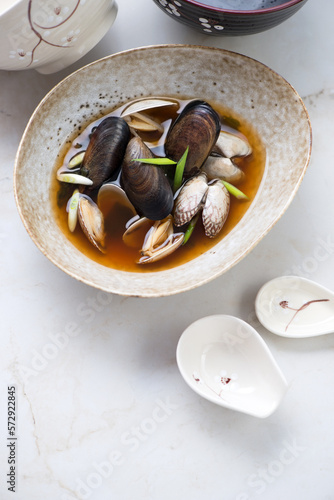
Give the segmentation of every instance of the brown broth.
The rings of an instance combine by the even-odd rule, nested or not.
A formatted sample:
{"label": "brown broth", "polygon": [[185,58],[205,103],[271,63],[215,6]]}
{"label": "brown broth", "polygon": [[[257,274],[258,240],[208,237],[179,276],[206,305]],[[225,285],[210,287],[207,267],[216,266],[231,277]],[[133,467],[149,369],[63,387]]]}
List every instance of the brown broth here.
{"label": "brown broth", "polygon": [[[238,124],[238,130],[248,138],[253,150],[252,154],[245,158],[240,158],[236,161],[245,173],[244,179],[236,186],[247,195],[250,200],[246,201],[237,200],[232,194],[229,215],[221,232],[216,238],[212,239],[205,236],[200,217],[191,237],[187,243],[179,248],[171,255],[155,263],[149,264],[136,264],[140,256],[138,249],[130,248],[123,243],[122,238],[127,221],[134,215],[122,206],[112,208],[113,203],[103,206],[105,221],[107,254],[103,254],[88,241],[78,223],[74,233],[69,232],[67,220],[66,203],[59,207],[58,202],[61,183],[56,180],[56,171],[63,164],[65,157],[72,156],[76,150],[77,138],[72,142],[72,146],[63,153],[55,168],[51,185],[51,201],[55,218],[63,233],[73,244],[77,248],[89,258],[105,266],[120,270],[134,272],[147,272],[158,271],[173,268],[189,261],[208,251],[230,232],[238,223],[247,211],[257,192],[263,175],[266,157],[265,150],[258,135],[252,126],[244,120],[234,116],[231,120],[231,113],[215,103],[210,103],[221,116],[223,128],[231,129],[230,125]],[[170,111],[164,110],[152,111],[151,116],[156,116],[167,127],[170,122]],[[89,133],[96,123],[92,122],[82,136],[86,134],[86,145],[81,137],[80,142],[85,150]],[[66,202],[75,189],[75,185],[62,185],[62,189],[68,192]],[[156,144],[159,137],[145,136],[141,134],[142,138]],[[152,148],[157,155],[162,153],[160,147]],[[188,101],[179,100],[181,110]],[[175,232],[180,232],[177,227]]]}

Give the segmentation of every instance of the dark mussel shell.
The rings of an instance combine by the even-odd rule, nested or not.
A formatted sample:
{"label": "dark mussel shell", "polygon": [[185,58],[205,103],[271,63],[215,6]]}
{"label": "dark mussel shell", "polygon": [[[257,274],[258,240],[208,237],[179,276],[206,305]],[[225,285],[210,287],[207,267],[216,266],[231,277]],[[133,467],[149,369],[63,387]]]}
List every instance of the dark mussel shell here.
{"label": "dark mussel shell", "polygon": [[178,162],[189,145],[189,149],[184,172],[185,177],[190,177],[198,173],[201,167],[209,155],[218,138],[221,128],[220,118],[218,114],[206,101],[195,100],[188,103],[173,124],[169,130],[166,138],[165,149],[166,157]]}
{"label": "dark mussel shell", "polygon": [[123,160],[126,148],[130,138],[130,130],[128,125],[124,119],[117,117],[108,117],[101,122],[92,134],[83,160],[82,169],[94,183],[88,190],[93,190],[98,188],[116,172],[120,167]]}
{"label": "dark mussel shell", "polygon": [[163,170],[158,166],[136,161],[132,161],[141,158],[154,158],[153,154],[150,150],[139,137],[134,137],[129,141],[122,166],[121,183],[129,199],[140,215],[144,216],[151,220],[159,220],[163,219],[169,215],[173,208],[173,192],[169,182]]}

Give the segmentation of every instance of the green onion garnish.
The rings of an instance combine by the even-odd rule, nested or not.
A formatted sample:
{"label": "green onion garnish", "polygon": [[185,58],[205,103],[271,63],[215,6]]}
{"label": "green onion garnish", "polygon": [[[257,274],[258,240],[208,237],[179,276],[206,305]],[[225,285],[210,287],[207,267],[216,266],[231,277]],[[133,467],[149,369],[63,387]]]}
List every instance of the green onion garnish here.
{"label": "green onion garnish", "polygon": [[141,158],[137,159],[132,159],[132,161],[138,161],[136,162],[146,163],[154,165],[167,165],[176,164],[178,163],[174,161],[167,158]]}
{"label": "green onion garnish", "polygon": [[180,187],[182,183],[184,170],[187,157],[189,149],[189,145],[185,151],[181,158],[177,164],[175,171],[174,182],[174,192],[176,192]]}
{"label": "green onion garnish", "polygon": [[248,196],[246,195],[241,191],[237,188],[231,184],[223,180],[221,181],[229,192],[238,199],[241,200],[249,200]]}
{"label": "green onion garnish", "polygon": [[185,245],[189,239],[195,227],[199,217],[199,214],[197,214],[190,222],[184,236],[184,241],[183,239],[182,245]]}

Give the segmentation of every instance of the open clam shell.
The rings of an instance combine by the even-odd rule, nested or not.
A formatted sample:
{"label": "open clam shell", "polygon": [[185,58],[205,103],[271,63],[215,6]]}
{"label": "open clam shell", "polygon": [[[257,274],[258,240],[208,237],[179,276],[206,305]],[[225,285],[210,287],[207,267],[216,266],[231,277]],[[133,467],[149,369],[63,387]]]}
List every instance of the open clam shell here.
{"label": "open clam shell", "polygon": [[97,198],[97,204],[102,212],[106,212],[110,210],[110,204],[114,205],[118,204],[122,206],[127,208],[134,217],[137,213],[135,208],[128,198],[125,192],[118,184],[112,183],[107,183],[103,184],[99,190]]}
{"label": "open clam shell", "polygon": [[162,107],[171,106],[178,107],[179,103],[176,100],[156,97],[152,97],[148,98],[144,98],[132,101],[124,108],[120,116],[124,118],[136,113],[140,113]]}
{"label": "open clam shell", "polygon": [[184,233],[173,233],[151,254],[146,254],[141,257],[138,262],[140,264],[146,264],[158,261],[166,257],[172,253],[178,248],[182,245],[184,238]]}
{"label": "open clam shell", "polygon": [[126,230],[123,235],[123,240],[126,245],[130,247],[140,249],[142,245],[146,235],[152,226],[152,221],[145,217],[141,217],[134,221]]}
{"label": "open clam shell", "polygon": [[124,118],[128,124],[130,128],[135,130],[139,132],[139,131],[144,132],[158,132],[163,133],[164,129],[162,125],[158,121],[154,120],[145,113],[135,113],[130,116]]}
{"label": "open clam shell", "polygon": [[104,219],[103,215],[101,211],[95,203],[89,198],[85,196],[80,196],[78,206],[78,219],[81,227],[84,233],[91,243],[99,250],[103,253],[105,253],[105,242]]}
{"label": "open clam shell", "polygon": [[179,104],[176,100],[156,97],[152,97],[150,98],[143,98],[130,102],[122,111],[120,116],[124,118],[131,128],[137,131],[148,132],[152,132],[157,131],[163,134],[164,128],[160,123],[146,113],[160,108],[174,106],[177,110]]}

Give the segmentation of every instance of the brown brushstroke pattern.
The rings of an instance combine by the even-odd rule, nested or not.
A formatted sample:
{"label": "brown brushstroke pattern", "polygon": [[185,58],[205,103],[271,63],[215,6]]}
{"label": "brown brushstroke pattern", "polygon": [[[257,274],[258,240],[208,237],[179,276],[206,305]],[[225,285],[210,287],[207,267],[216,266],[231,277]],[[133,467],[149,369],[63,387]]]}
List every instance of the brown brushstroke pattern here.
{"label": "brown brushstroke pattern", "polygon": [[299,312],[300,312],[308,307],[313,303],[329,301],[329,299],[315,299],[317,300],[312,300],[307,302],[297,309],[296,308],[292,308],[288,305],[288,301],[282,300],[279,304],[281,307],[285,309],[289,309],[295,311],[295,313],[287,325],[285,329],[285,333],[286,332],[288,328]]}
{"label": "brown brushstroke pattern", "polygon": [[[30,27],[34,34],[38,37],[38,41],[32,50],[31,55],[31,59],[27,67],[33,65],[35,52],[39,45],[43,42],[51,46],[65,49],[71,47],[52,43],[46,40],[36,28],[45,29],[54,29],[62,25],[70,19],[73,15],[77,9],[80,3],[80,0],[78,0],[74,8],[67,18],[62,21],[56,25],[49,27],[44,27],[34,22],[32,18],[32,12],[31,14],[32,8],[33,0],[29,0],[28,5],[28,19]],[[54,14],[59,15],[61,11],[56,9]]]}

